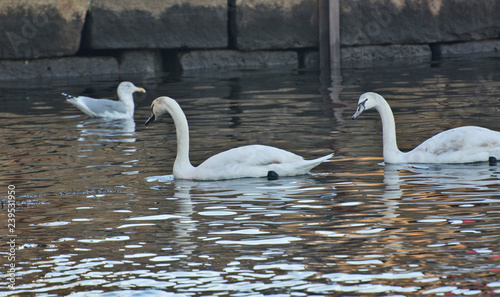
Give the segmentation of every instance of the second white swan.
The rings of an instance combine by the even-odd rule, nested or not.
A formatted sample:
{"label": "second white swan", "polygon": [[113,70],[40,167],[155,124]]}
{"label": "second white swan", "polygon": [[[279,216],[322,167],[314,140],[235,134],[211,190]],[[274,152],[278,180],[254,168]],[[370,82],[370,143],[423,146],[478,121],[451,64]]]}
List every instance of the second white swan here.
{"label": "second white swan", "polygon": [[167,97],[158,97],[152,102],[151,109],[151,117],[145,122],[146,126],[160,116],[168,112],[173,119],[176,127],[177,139],[177,155],[174,163],[173,170],[174,178],[179,179],[206,180],[220,180],[249,177],[266,177],[270,173],[276,173],[280,176],[292,176],[305,174],[319,164],[332,157],[333,153],[313,160],[304,160],[302,157],[290,152],[273,147],[261,145],[250,145],[234,148],[224,152],[214,155],[195,168],[190,162],[189,155],[189,132],[188,123],[185,115],[178,103],[174,99]]}
{"label": "second white swan", "polygon": [[382,121],[383,135],[383,155],[385,163],[462,163],[485,162],[496,163],[496,159],[500,158],[500,132],[495,131],[485,128],[474,126],[468,126],[455,128],[441,132],[421,144],[409,152],[402,152],[398,149],[396,139],[396,131],[394,117],[390,106],[382,96],[376,93],[368,92],[361,95],[358,101],[357,109],[352,119],[357,118],[361,113],[368,109],[375,108],[380,115]]}

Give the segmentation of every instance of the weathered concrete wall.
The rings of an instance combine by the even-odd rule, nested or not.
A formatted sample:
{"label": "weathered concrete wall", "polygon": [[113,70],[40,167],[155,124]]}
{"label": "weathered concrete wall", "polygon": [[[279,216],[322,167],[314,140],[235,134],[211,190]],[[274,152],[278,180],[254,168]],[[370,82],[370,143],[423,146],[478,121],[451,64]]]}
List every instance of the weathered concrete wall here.
{"label": "weathered concrete wall", "polygon": [[236,20],[234,29],[235,34],[236,48],[243,50],[288,49],[293,48],[314,47],[318,47],[318,5],[316,0],[237,0],[235,15]]}
{"label": "weathered concrete wall", "polygon": [[341,43],[346,46],[355,45],[404,44],[426,44],[491,39],[500,37],[500,0],[476,0],[472,1],[462,0],[374,0],[370,1],[360,0],[342,0],[341,5]]}
{"label": "weathered concrete wall", "polygon": [[[0,8],[0,79],[31,77],[47,77],[104,73],[155,73],[181,67],[185,69],[234,68],[318,66],[318,0],[58,0],[1,0]],[[363,65],[389,60],[417,61],[431,59],[432,54],[444,56],[484,52],[500,52],[500,0],[340,0],[340,36],[343,65]],[[72,68],[71,58],[76,66],[91,63],[79,72]]]}
{"label": "weathered concrete wall", "polygon": [[87,44],[90,49],[155,49],[162,48],[166,49],[179,48],[222,48],[227,47],[227,0],[194,1],[182,0],[93,0],[86,33],[88,34]]}
{"label": "weathered concrete wall", "polygon": [[89,8],[89,0],[67,0],[63,1],[55,0],[2,0],[0,3],[0,59],[30,59],[48,57],[68,56],[73,55],[77,52],[80,46],[81,36],[86,14]]}
{"label": "weathered concrete wall", "polygon": [[0,60],[0,80],[38,79],[39,78],[43,79],[86,76],[119,74],[119,66],[115,58],[109,57],[68,57],[66,58],[42,59],[27,60],[20,63],[18,60]]}
{"label": "weathered concrete wall", "polygon": [[258,51],[244,52],[233,50],[216,50],[214,51],[192,51],[187,53],[181,54],[179,58],[184,70],[203,69],[245,68],[250,69],[263,68],[277,66],[287,66],[298,67],[298,56],[296,52],[292,51]]}

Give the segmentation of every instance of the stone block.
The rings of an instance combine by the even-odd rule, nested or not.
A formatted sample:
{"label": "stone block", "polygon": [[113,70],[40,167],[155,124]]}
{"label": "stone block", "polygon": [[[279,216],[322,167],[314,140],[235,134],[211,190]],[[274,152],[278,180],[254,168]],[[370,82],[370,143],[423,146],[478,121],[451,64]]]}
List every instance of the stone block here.
{"label": "stone block", "polygon": [[36,79],[61,78],[100,75],[106,75],[119,74],[119,68],[117,60],[111,57],[70,57],[66,58],[47,59],[25,60],[6,60],[0,61],[0,80]]}
{"label": "stone block", "polygon": [[140,0],[93,0],[86,34],[88,46],[92,49],[167,49],[188,47],[189,48],[214,48],[227,47],[227,0]]}
{"label": "stone block", "polygon": [[318,5],[317,1],[305,0],[236,0],[235,16],[236,20],[232,31],[236,33],[235,40],[236,48],[244,50],[281,49],[312,47],[318,47]]}
{"label": "stone block", "polygon": [[303,58],[303,67],[306,69],[319,69],[320,63],[320,56],[318,51],[308,51],[304,53]]}
{"label": "stone block", "polygon": [[294,51],[259,51],[245,52],[230,50],[212,50],[210,51],[193,51],[181,54],[179,59],[183,70],[206,69],[251,69],[284,66],[298,67],[298,54]]}
{"label": "stone block", "polygon": [[340,38],[342,45],[369,45],[392,44],[410,44],[463,41],[498,38],[498,33],[500,29],[500,1],[492,0],[479,0],[475,1],[453,0],[442,1],[432,0],[417,1],[413,0],[373,0],[369,1],[359,0],[340,0]]}
{"label": "stone block", "polygon": [[31,0],[27,1],[13,0],[1,0],[0,5],[0,59],[27,59],[73,55],[77,52],[80,46],[82,29],[84,25],[86,13],[89,7],[89,0],[67,0],[63,1],[55,0]]}
{"label": "stone block", "polygon": [[432,57],[431,48],[427,45],[387,45],[385,46],[368,46],[346,47],[341,48],[341,60],[342,66],[367,66],[379,63],[387,63],[392,61],[405,64],[420,63],[426,61],[430,61]]}
{"label": "stone block", "polygon": [[163,63],[160,50],[126,50],[121,53],[118,58],[120,66],[120,73],[125,74],[152,74],[159,73],[163,71]]}
{"label": "stone block", "polygon": [[452,56],[473,54],[490,53],[500,53],[500,40],[487,40],[483,41],[474,41],[458,43],[448,44],[443,44],[439,45],[439,50],[441,57],[447,57]]}

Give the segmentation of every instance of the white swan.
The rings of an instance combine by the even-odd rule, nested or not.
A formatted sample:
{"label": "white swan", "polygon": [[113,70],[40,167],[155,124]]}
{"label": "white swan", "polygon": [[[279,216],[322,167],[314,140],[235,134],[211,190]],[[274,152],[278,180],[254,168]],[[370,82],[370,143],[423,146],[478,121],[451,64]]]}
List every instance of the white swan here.
{"label": "white swan", "polygon": [[358,102],[357,110],[352,118],[355,119],[363,112],[374,107],[379,113],[382,121],[383,133],[383,155],[385,163],[459,163],[488,162],[495,163],[496,159],[500,158],[500,132],[495,131],[485,128],[474,126],[470,126],[460,127],[444,131],[425,141],[414,149],[408,152],[402,152],[397,148],[395,123],[393,114],[389,105],[383,97],[376,93],[368,92],[361,95]]}
{"label": "white swan", "polygon": [[189,132],[188,123],[185,115],[178,103],[174,99],[167,97],[158,97],[152,102],[151,109],[151,117],[145,122],[146,126],[160,116],[168,112],[173,119],[176,127],[177,139],[177,154],[173,168],[173,174],[176,179],[209,180],[220,180],[249,177],[266,177],[270,173],[276,173],[281,176],[292,176],[305,174],[317,165],[333,156],[332,154],[312,160],[305,160],[300,156],[284,150],[273,147],[261,145],[251,145],[234,148],[224,152],[214,155],[195,168],[190,162],[189,155]]}
{"label": "white swan", "polygon": [[118,101],[106,99],[96,99],[84,96],[74,97],[68,94],[62,93],[67,99],[67,101],[75,106],[87,115],[91,117],[97,117],[115,119],[132,118],[134,114],[134,107],[133,92],[139,92],[143,93],[147,92],[143,88],[139,88],[130,82],[123,82],[119,84],[117,91],[119,99]]}

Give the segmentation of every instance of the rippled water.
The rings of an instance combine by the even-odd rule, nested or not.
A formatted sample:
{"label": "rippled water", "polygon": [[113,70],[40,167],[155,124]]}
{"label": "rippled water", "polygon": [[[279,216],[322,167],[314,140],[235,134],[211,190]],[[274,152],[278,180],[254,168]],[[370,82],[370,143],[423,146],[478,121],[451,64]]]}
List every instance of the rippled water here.
{"label": "rippled water", "polygon": [[[410,149],[439,131],[462,125],[480,125],[499,131],[498,106],[500,95],[500,59],[478,58],[467,60],[447,60],[429,65],[351,69],[344,69],[340,98],[331,95],[315,73],[284,70],[192,74],[153,81],[142,78],[126,78],[147,89],[147,97],[138,97],[135,121],[105,121],[85,118],[58,94],[62,92],[102,97],[113,94],[117,78],[1,85],[0,102],[3,206],[0,218],[2,229],[0,295],[85,296],[362,296],[371,295],[397,296],[490,295],[500,294],[500,168],[486,164],[421,166],[383,164],[380,119],[375,111],[366,112],[356,121],[350,120],[361,92],[376,91],[387,97],[395,112],[400,149]],[[186,113],[191,127],[191,160],[197,164],[213,154],[240,145],[258,143],[276,146],[312,158],[335,151],[334,159],[315,168],[310,175],[275,180],[249,179],[209,182],[175,180],[170,176],[176,148],[174,125],[167,116],[144,128],[151,101],[160,94],[177,98]],[[8,231],[8,184],[16,187],[15,232]],[[15,266],[15,290],[8,290],[10,265]],[[9,259],[9,241],[15,237],[15,259]]]}

